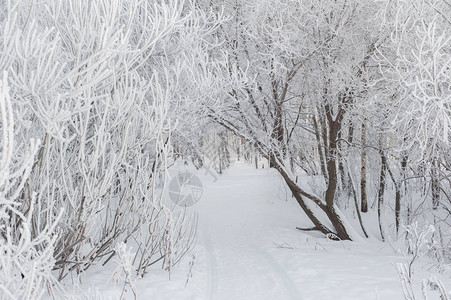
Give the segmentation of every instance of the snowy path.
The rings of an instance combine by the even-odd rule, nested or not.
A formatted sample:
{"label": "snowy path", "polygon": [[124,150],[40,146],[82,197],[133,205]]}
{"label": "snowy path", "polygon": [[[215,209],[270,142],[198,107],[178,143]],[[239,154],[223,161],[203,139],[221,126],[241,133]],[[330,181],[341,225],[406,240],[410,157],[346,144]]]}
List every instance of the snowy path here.
{"label": "snowy path", "polygon": [[204,264],[200,264],[196,270],[199,275],[206,271],[204,285],[193,278],[192,284],[199,285],[201,293],[197,299],[218,300],[261,299],[299,300],[334,299],[402,299],[401,291],[394,264],[403,260],[389,246],[373,240],[367,243],[345,243],[329,241],[319,234],[313,233],[309,234],[294,230],[296,226],[309,226],[296,202],[287,193],[284,185],[273,170],[254,170],[248,167],[230,169],[227,175],[220,177],[214,182],[202,173],[198,174],[204,184],[204,193],[198,205],[199,223],[198,251],[203,254]]}
{"label": "snowy path", "polygon": [[[212,192],[218,195],[211,200],[200,204],[201,211],[199,244],[204,246],[207,253],[209,268],[207,299],[251,299],[258,295],[260,299],[303,299],[296,286],[290,277],[271,255],[267,252],[261,242],[265,240],[265,224],[263,219],[252,217],[256,213],[255,207],[249,199],[253,198],[256,191],[254,187],[245,182],[234,185],[222,185],[207,192],[205,196],[208,197],[208,193]],[[267,219],[273,217],[268,215]]]}

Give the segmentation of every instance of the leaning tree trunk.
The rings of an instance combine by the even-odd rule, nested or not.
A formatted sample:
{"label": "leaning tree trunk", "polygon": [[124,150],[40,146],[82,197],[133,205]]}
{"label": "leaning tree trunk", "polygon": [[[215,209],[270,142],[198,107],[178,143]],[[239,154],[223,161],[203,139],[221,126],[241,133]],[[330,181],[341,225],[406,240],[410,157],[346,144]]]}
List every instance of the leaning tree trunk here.
{"label": "leaning tree trunk", "polygon": [[[336,194],[338,177],[336,163],[336,142],[331,140],[328,151],[327,159],[327,163],[328,181],[325,198],[326,204],[326,213],[328,217],[334,226],[340,239],[350,240],[350,237],[342,221],[335,208],[335,196]],[[333,140],[332,131],[330,134]]]}
{"label": "leaning tree trunk", "polygon": [[338,177],[337,162],[337,142],[338,134],[341,129],[341,124],[344,111],[340,109],[334,120],[330,106],[326,106],[326,114],[329,127],[329,141],[327,149],[326,162],[328,176],[328,180],[325,198],[326,206],[325,212],[332,223],[337,232],[337,234],[340,239],[349,240],[351,239],[339,215],[336,210],[335,201]]}
{"label": "leaning tree trunk", "polygon": [[279,172],[289,188],[297,202],[301,207],[311,221],[314,225],[314,229],[318,230],[325,234],[329,234],[334,233],[323,224],[319,220],[311,210],[305,202],[303,196],[309,199],[314,201],[324,212],[325,208],[325,205],[321,203],[321,199],[314,199],[313,195],[306,194],[303,190],[300,189],[296,183],[289,176],[284,169],[275,158],[273,155],[269,155],[269,159],[271,163],[274,167]]}

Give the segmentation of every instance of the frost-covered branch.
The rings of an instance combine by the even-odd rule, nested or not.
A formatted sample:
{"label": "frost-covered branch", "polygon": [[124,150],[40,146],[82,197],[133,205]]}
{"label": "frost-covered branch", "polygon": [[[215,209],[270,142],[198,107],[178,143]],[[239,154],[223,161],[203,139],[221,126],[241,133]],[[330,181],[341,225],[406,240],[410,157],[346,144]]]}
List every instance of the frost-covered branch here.
{"label": "frost-covered branch", "polygon": [[53,257],[53,253],[57,238],[56,226],[62,214],[59,214],[52,223],[48,223],[37,235],[33,231],[33,215],[38,208],[36,204],[39,200],[34,192],[26,204],[23,196],[25,192],[24,186],[29,179],[35,156],[39,148],[40,141],[31,140],[27,151],[25,145],[17,141],[14,129],[15,125],[13,107],[9,91],[6,70],[0,81],[0,108],[1,118],[0,125],[2,136],[2,142],[0,150],[1,159],[0,172],[0,254],[0,299],[37,299],[41,297],[46,287],[55,284],[55,279],[51,272],[54,266],[55,261]]}

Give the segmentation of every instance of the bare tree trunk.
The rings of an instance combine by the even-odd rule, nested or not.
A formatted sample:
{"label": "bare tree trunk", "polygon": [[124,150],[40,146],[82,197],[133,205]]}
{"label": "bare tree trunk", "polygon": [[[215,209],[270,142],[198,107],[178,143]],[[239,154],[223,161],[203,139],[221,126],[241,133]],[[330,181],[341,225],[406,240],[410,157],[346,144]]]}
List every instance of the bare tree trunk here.
{"label": "bare tree trunk", "polygon": [[257,170],[258,168],[258,154],[257,151],[254,155],[255,159],[255,166]]}
{"label": "bare tree trunk", "polygon": [[350,126],[349,124],[348,133],[348,143],[352,145],[354,136],[354,127],[352,123]]}
{"label": "bare tree trunk", "polygon": [[[351,179],[351,174],[349,170],[349,167],[347,167],[348,169],[347,176],[348,174],[347,186],[349,187],[349,191],[348,196],[351,197],[351,192],[352,194],[352,196],[357,197],[356,185],[355,187],[354,184],[352,177]],[[348,127],[348,145],[353,145],[354,135],[354,125],[351,123]],[[357,200],[359,199],[355,198],[355,201],[359,201]],[[359,213],[360,216],[360,211],[357,206]],[[356,202],[357,204],[358,206],[358,202]],[[347,162],[348,164],[350,163],[348,162]]]}
{"label": "bare tree trunk", "polygon": [[[278,101],[276,97],[277,93],[276,92],[275,96],[276,106],[274,120],[273,129],[271,135],[272,139],[277,142],[282,151],[278,154],[281,155],[284,159],[287,151],[284,139],[284,131],[282,115],[282,101]],[[284,97],[281,99],[284,99],[286,91],[281,97]],[[275,167],[274,165],[270,164],[270,167]]]}
{"label": "bare tree trunk", "polygon": [[401,189],[399,184],[395,183],[395,219],[396,233],[398,233],[399,232],[400,220],[401,200]]}
{"label": "bare tree trunk", "polygon": [[[277,162],[274,157],[269,156],[271,163],[279,172],[288,186],[293,196],[306,214],[307,216],[312,222],[317,230],[318,230],[325,234],[334,233],[324,225],[323,225],[306,204],[302,196],[302,192],[297,185],[288,175],[283,169]],[[317,199],[317,203],[324,211],[324,205],[319,204],[319,199]]]}
{"label": "bare tree trunk", "polygon": [[378,209],[378,219],[380,232],[382,240],[383,242],[385,239],[384,232],[383,230],[381,216],[385,190],[385,182],[387,165],[387,161],[384,153],[382,149],[380,150],[381,162],[381,167],[379,181],[378,202],[377,211]]}
{"label": "bare tree trunk", "polygon": [[312,117],[312,118],[315,131],[315,134],[317,142],[317,148],[320,160],[320,165],[322,174],[323,174],[327,181],[328,175],[327,175],[325,159],[322,145],[321,140],[320,129],[318,125],[318,123],[315,116]]}
{"label": "bare tree trunk", "polygon": [[359,223],[364,234],[366,238],[368,238],[368,234],[367,234],[363,224],[363,222],[359,208],[358,203],[358,198],[354,182],[349,165],[350,164],[347,164],[348,172],[348,176],[350,184],[350,188],[352,189],[353,196],[356,212],[358,217]]}
{"label": "bare tree trunk", "polygon": [[[407,193],[407,182],[406,180],[407,174],[408,154],[404,152],[402,155],[401,166],[401,170],[402,172],[401,177],[403,181],[404,187],[404,195],[408,194]],[[407,224],[410,224],[411,210],[411,201],[407,201]],[[399,210],[401,206],[401,192],[399,195]],[[401,211],[398,211],[398,217]],[[399,187],[401,191],[401,183]]]}
{"label": "bare tree trunk", "polygon": [[339,237],[342,239],[350,240],[350,237],[347,232],[345,227],[335,209],[334,203],[338,177],[337,174],[336,162],[334,153],[336,150],[336,144],[334,140],[329,146],[327,161],[327,168],[329,176],[328,184],[325,197],[326,203],[326,211],[325,211],[336,230]]}
{"label": "bare tree trunk", "polygon": [[338,133],[340,129],[344,111],[340,109],[334,119],[330,106],[326,105],[326,114],[329,127],[329,141],[327,149],[326,161],[328,177],[328,182],[325,196],[326,206],[326,213],[334,226],[340,239],[350,240],[350,237],[342,221],[335,208],[335,197],[337,186],[338,177],[337,162],[336,163],[337,155],[337,141]]}
{"label": "bare tree trunk", "polygon": [[339,187],[341,191],[349,191],[348,183],[344,166],[344,162],[342,152],[342,141],[341,143],[342,133],[340,129],[337,134],[337,140],[338,138],[337,145],[337,155],[338,167],[341,183],[340,187]]}
{"label": "bare tree trunk", "polygon": [[389,166],[387,160],[386,165],[386,167],[389,174],[393,182],[395,189],[395,224],[396,232],[398,235],[399,230],[400,220],[401,198],[401,186],[400,182],[396,180]]}
{"label": "bare tree trunk", "polygon": [[361,132],[362,136],[361,137],[362,143],[361,164],[361,179],[360,183],[361,193],[361,211],[365,213],[368,212],[368,206],[366,188],[366,152],[365,148],[366,140],[366,128],[364,123],[362,123]]}
{"label": "bare tree trunk", "polygon": [[432,163],[431,172],[431,180],[432,200],[432,206],[435,211],[438,208],[440,201],[441,188],[440,183],[439,171],[438,169],[440,164],[439,163],[437,158],[434,158]]}
{"label": "bare tree trunk", "polygon": [[325,118],[323,114],[319,116],[320,126],[320,132],[322,140],[322,142],[320,145],[321,150],[324,151],[323,154],[324,164],[323,166],[325,170],[324,176],[327,183],[328,178],[326,162],[326,158],[328,145],[328,126]]}

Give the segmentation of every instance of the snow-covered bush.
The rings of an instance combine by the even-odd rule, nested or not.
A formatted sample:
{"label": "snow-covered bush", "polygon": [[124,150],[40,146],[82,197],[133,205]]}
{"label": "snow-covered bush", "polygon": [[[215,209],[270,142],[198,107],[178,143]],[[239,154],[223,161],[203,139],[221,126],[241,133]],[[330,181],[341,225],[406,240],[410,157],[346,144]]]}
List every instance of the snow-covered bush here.
{"label": "snow-covered bush", "polygon": [[39,202],[43,200],[29,189],[27,182],[34,162],[35,155],[39,148],[39,140],[30,140],[28,145],[23,141],[17,140],[15,131],[24,130],[18,124],[15,128],[13,107],[9,93],[6,71],[0,81],[0,129],[2,140],[0,147],[0,299],[39,299],[47,284],[53,284],[55,280],[51,272],[55,262],[53,255],[55,244],[58,237],[55,233],[56,227],[60,214],[56,215],[51,223],[46,223],[38,233],[32,228],[34,214],[40,210]]}
{"label": "snow-covered bush", "polygon": [[[427,225],[421,228],[416,221],[415,223],[405,227],[406,231],[408,246],[408,250],[402,252],[406,259],[406,263],[398,263],[397,265],[398,277],[401,283],[403,294],[406,300],[412,300],[417,299],[413,287],[414,264],[421,258],[429,253],[434,247],[435,243],[432,239],[432,235],[436,230],[433,225]],[[423,279],[422,284],[422,296],[424,300],[428,300],[427,290],[430,289],[438,293],[441,300],[448,300],[447,292],[443,285],[444,284],[433,275],[428,278]]]}
{"label": "snow-covered bush", "polygon": [[126,243],[120,243],[115,247],[116,257],[116,261],[118,264],[118,266],[113,274],[113,278],[116,282],[120,282],[124,284],[123,290],[123,294],[126,290],[127,286],[129,286],[136,299],[136,289],[134,283],[134,279],[135,275],[133,269],[133,260],[134,254],[131,248],[127,247]]}
{"label": "snow-covered bush", "polygon": [[0,1],[0,70],[8,70],[14,104],[17,108],[17,128],[21,144],[33,137],[41,139],[41,146],[33,145],[33,151],[37,151],[37,162],[25,165],[29,176],[22,178],[27,190],[20,195],[23,202],[28,204],[16,209],[25,219],[16,226],[28,226],[32,237],[47,236],[60,216],[59,234],[47,243],[53,249],[45,253],[54,260],[59,280],[72,271],[82,272],[98,260],[109,261],[116,253],[114,246],[121,242],[134,244],[137,250],[133,263],[140,274],[144,274],[147,267],[158,261],[169,271],[193,243],[195,222],[180,208],[169,209],[162,201],[172,135],[179,127],[177,120],[181,115],[190,116],[189,108],[215,86],[215,79],[209,75],[208,68],[213,64],[206,53],[215,44],[205,39],[218,24],[215,15],[196,11],[192,3],[181,1],[97,0],[41,1]]}
{"label": "snow-covered bush", "polygon": [[378,53],[381,59],[380,66],[384,76],[384,93],[390,97],[391,101],[382,100],[386,105],[386,125],[387,147],[391,157],[388,163],[391,169],[390,175],[396,187],[396,199],[397,223],[409,225],[415,222],[434,224],[435,230],[434,236],[437,243],[435,247],[435,255],[441,265],[451,263],[451,258],[448,253],[451,248],[451,233],[448,219],[451,208],[451,200],[449,196],[451,170],[449,160],[449,154],[451,150],[449,132],[451,128],[451,37],[451,24],[448,17],[451,13],[451,6],[442,0],[408,0],[406,1],[387,1],[386,21],[387,27],[392,33]]}

